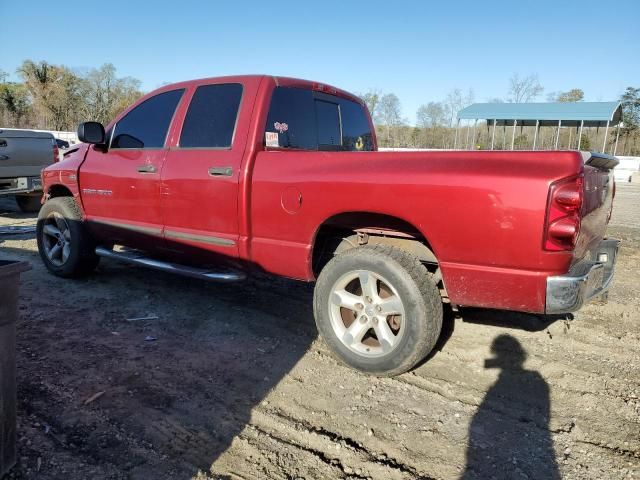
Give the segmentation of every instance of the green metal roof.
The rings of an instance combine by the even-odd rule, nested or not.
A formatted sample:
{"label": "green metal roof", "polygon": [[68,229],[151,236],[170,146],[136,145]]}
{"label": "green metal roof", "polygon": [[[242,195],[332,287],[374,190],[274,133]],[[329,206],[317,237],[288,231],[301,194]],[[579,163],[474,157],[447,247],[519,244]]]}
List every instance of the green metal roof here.
{"label": "green metal roof", "polygon": [[556,126],[560,120],[563,126],[579,126],[583,121],[585,127],[604,126],[610,121],[610,126],[615,126],[621,121],[622,109],[620,102],[585,102],[555,103],[549,102],[547,103],[475,103],[461,110],[458,114],[458,119],[481,119],[491,121],[496,120],[498,125],[513,125],[514,121],[519,125],[535,125],[538,120],[542,126]]}

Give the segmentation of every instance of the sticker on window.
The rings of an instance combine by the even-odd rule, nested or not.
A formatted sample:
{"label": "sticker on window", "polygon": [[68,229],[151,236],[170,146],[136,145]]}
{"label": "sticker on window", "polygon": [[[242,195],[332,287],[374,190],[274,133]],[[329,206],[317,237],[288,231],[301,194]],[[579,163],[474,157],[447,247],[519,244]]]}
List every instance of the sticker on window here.
{"label": "sticker on window", "polygon": [[281,134],[287,131],[288,131],[288,124],[283,122],[275,122],[274,124],[274,128]]}
{"label": "sticker on window", "polygon": [[265,143],[267,147],[279,147],[279,142],[278,133],[276,132],[265,132]]}

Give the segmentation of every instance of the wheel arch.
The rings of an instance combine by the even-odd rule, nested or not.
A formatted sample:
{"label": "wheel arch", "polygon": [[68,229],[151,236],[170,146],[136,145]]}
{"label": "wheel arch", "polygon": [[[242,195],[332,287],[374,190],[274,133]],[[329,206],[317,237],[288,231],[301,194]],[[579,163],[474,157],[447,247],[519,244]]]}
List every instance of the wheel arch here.
{"label": "wheel arch", "polygon": [[438,261],[436,252],[427,238],[422,231],[411,223],[397,216],[373,212],[353,211],[333,215],[322,222],[315,233],[312,244],[311,258],[313,274],[315,278],[326,264],[335,254],[357,246],[369,244],[385,244],[403,249],[419,258],[423,263],[437,265]]}
{"label": "wheel arch", "polygon": [[64,185],[58,184],[53,184],[48,188],[46,193],[48,199],[52,198],[61,197],[72,197],[74,196],[70,189]]}

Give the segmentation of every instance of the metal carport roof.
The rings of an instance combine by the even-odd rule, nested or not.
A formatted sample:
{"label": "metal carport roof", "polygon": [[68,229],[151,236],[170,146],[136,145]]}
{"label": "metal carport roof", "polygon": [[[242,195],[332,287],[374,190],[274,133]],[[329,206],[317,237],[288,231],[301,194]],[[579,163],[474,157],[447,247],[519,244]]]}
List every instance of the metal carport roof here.
{"label": "metal carport roof", "polygon": [[547,103],[475,103],[461,110],[457,115],[458,119],[477,120],[487,120],[493,125],[494,121],[499,125],[512,125],[517,121],[517,126],[557,126],[559,122],[564,126],[605,127],[609,122],[609,126],[616,126],[622,120],[622,108],[620,102],[583,102],[555,103],[549,102]]}

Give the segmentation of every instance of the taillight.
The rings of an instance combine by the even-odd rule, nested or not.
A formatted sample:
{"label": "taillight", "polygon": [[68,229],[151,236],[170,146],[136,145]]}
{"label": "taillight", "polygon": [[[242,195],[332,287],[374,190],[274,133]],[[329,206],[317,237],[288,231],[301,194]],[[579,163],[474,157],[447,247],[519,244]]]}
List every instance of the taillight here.
{"label": "taillight", "polygon": [[53,162],[55,163],[59,161],[59,149],[55,140],[54,138],[53,143],[53,158],[54,156]]}
{"label": "taillight", "polygon": [[554,183],[550,188],[547,210],[547,216],[544,241],[544,249],[550,251],[570,251],[575,247],[581,224],[581,211],[583,200],[583,177],[581,176],[572,179]]}

